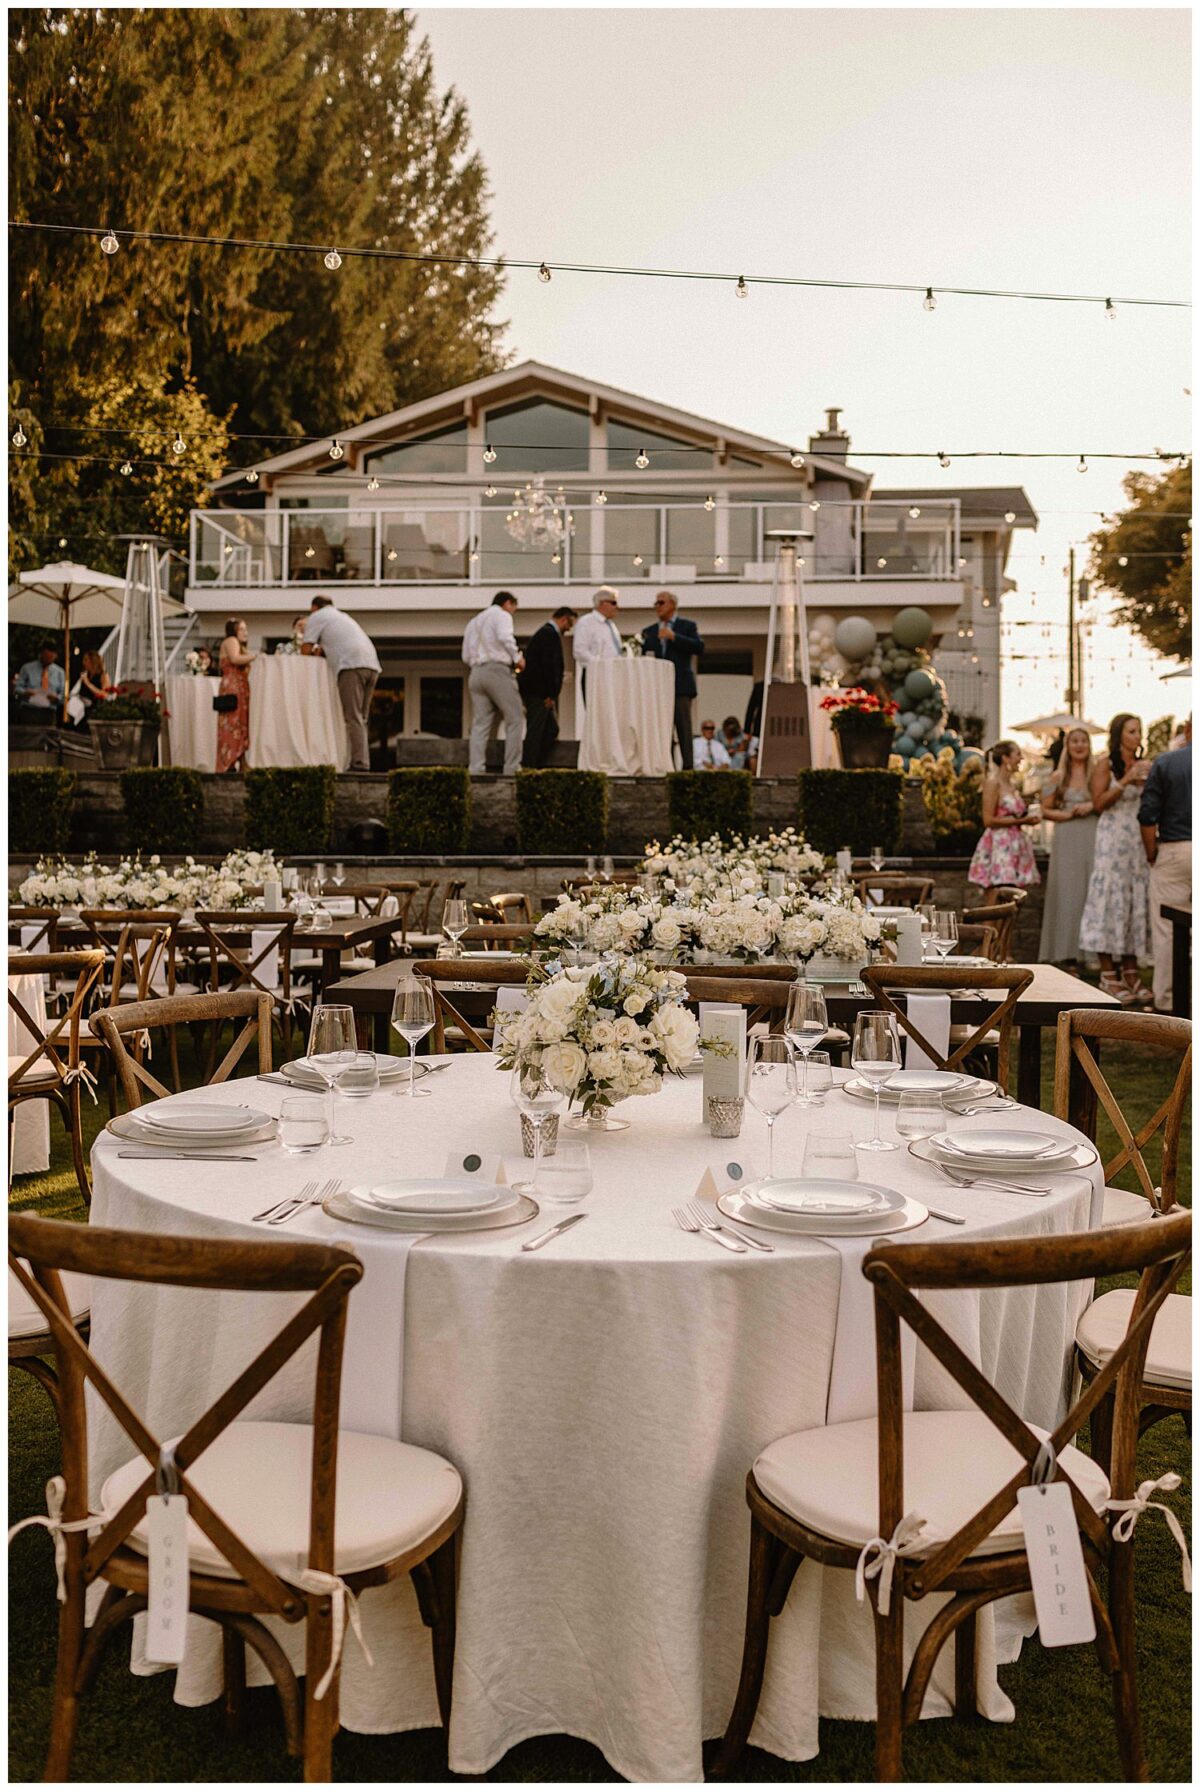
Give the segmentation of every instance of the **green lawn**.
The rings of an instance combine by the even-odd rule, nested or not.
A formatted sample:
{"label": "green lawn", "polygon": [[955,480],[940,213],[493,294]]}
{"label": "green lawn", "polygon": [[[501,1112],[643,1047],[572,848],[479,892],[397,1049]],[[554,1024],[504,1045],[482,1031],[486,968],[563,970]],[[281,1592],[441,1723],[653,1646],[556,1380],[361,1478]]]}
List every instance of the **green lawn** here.
{"label": "green lawn", "polygon": [[[909,1732],[904,1745],[907,1777],[934,1782],[1119,1780],[1108,1687],[1089,1648],[1045,1651],[1034,1641],[1000,1677],[1019,1714],[1014,1726],[932,1720]],[[268,1689],[251,1694],[251,1721],[243,1741],[227,1742],[216,1706],[190,1711],[172,1703],[172,1674],[136,1679],[128,1672],[127,1640],[114,1641],[83,1715],[73,1763],[74,1778],[86,1781],[291,1781],[301,1776],[284,1751],[273,1695]],[[1191,1780],[1190,1600],[1181,1588],[1178,1554],[1161,1519],[1151,1513],[1138,1528],[1139,1662],[1144,1721],[1152,1780]],[[40,1778],[51,1710],[56,1618],[52,1548],[44,1533],[26,1532],[10,1551],[10,1777],[19,1781]],[[44,1483],[59,1467],[57,1440],[49,1402],[27,1376],[10,1371],[10,1523],[44,1509]],[[342,1781],[447,1780],[445,1743],[439,1730],[391,1736],[340,1735],[335,1746],[335,1776]],[[743,1775],[748,1781],[873,1781],[871,1725],[824,1721],[819,1758],[801,1766],[752,1750]],[[590,1745],[559,1735],[530,1741],[513,1749],[488,1777],[496,1782],[611,1781],[616,1776]],[[83,1215],[58,1122],[53,1118],[54,1160],[49,1175],[18,1180],[10,1204],[67,1219]],[[1140,1447],[1139,1476],[1154,1477],[1173,1467],[1186,1482],[1172,1501],[1189,1529],[1190,1443],[1178,1418],[1152,1429]],[[1164,1086],[1162,1062],[1143,1056],[1119,1059],[1113,1054],[1104,1065],[1133,1122],[1152,1113]],[[104,1113],[85,1102],[89,1135],[99,1127]],[[1181,1186],[1191,1181],[1188,1133]],[[1050,1066],[1046,1066],[1043,1105],[1050,1106]]]}

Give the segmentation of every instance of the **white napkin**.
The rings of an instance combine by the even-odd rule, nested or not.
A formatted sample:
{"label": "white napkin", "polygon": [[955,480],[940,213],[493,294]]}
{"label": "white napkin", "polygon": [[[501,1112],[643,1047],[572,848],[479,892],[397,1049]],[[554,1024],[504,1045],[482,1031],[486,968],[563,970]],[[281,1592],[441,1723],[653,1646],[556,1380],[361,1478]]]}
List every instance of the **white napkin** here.
{"label": "white napkin", "polygon": [[499,1013],[522,1012],[527,1008],[529,998],[526,990],[514,985],[499,985],[496,990],[495,1008]]}
{"label": "white napkin", "polygon": [[[873,1416],[877,1413],[877,1384],[873,1285],[861,1274],[865,1256],[877,1241],[876,1237],[826,1236],[820,1240],[837,1251],[842,1262],[836,1328],[826,1412],[826,1424],[848,1422]],[[915,1379],[916,1337],[903,1323],[900,1328],[903,1409],[912,1410]]]}
{"label": "white napkin", "polygon": [[399,913],[399,900],[395,895],[389,894],[381,902],[379,910],[379,918],[384,919],[395,918]]}
{"label": "white napkin", "polygon": [[[346,1350],[355,1352],[352,1359],[372,1362],[371,1374],[343,1377],[340,1423],[345,1429],[393,1438],[403,1438],[403,1411],[406,1277],[409,1253],[429,1233],[389,1231],[386,1235],[355,1226],[353,1242],[343,1239],[361,1259],[365,1275],[348,1305]],[[379,1339],[385,1335],[395,1346],[380,1350]]]}
{"label": "white napkin", "polygon": [[[909,992],[907,996],[907,1014],[909,1019],[944,1059],[948,1055],[950,1044],[951,1006],[950,995],[943,993],[923,993]],[[913,1038],[905,1033],[905,1067],[909,1069],[935,1069],[940,1068]]]}
{"label": "white napkin", "polygon": [[[275,949],[267,952],[260,962],[255,965],[251,974],[262,987],[270,991],[277,991],[279,987],[279,952],[276,944]],[[264,949],[279,938],[281,930],[277,927],[252,929],[249,960],[252,964]]]}

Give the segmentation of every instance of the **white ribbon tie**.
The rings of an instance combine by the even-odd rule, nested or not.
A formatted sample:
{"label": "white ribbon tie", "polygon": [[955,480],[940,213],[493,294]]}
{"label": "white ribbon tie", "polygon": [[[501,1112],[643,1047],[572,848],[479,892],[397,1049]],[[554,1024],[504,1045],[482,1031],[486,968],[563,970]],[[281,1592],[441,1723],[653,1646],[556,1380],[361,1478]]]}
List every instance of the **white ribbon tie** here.
{"label": "white ribbon tie", "polygon": [[1155,1491],[1172,1492],[1180,1486],[1181,1480],[1177,1473],[1169,1472],[1154,1480],[1141,1482],[1133,1499],[1117,1501],[1109,1499],[1105,1509],[1121,1513],[1113,1527],[1114,1539],[1123,1543],[1130,1541],[1139,1518],[1146,1510],[1155,1509],[1164,1514],[1170,1531],[1180,1549],[1183,1587],[1189,1594],[1192,1590],[1190,1557],[1184,1532],[1177,1516],[1169,1506],[1150,1497]]}
{"label": "white ribbon tie", "polygon": [[65,1569],[67,1558],[65,1536],[69,1533],[83,1532],[100,1526],[106,1519],[93,1513],[79,1520],[63,1521],[61,1515],[66,1493],[66,1482],[60,1475],[48,1480],[46,1491],[48,1515],[33,1515],[21,1521],[8,1530],[8,1544],[23,1530],[34,1527],[44,1528],[53,1535],[57,1581],[57,1598],[59,1603],[66,1603]]}
{"label": "white ribbon tie", "polygon": [[329,1595],[332,1603],[333,1636],[330,1662],[314,1694],[316,1701],[323,1699],[331,1684],[344,1648],[347,1618],[368,1666],[373,1666],[373,1659],[363,1633],[357,1598],[341,1577],[306,1567],[294,1582],[303,1590],[317,1594]]}
{"label": "white ribbon tie", "polygon": [[901,1518],[890,1540],[877,1536],[868,1541],[860,1551],[855,1570],[855,1597],[861,1604],[866,1596],[866,1580],[879,1577],[878,1608],[880,1616],[888,1616],[896,1561],[899,1557],[917,1552],[919,1535],[926,1528],[926,1520],[913,1511]]}

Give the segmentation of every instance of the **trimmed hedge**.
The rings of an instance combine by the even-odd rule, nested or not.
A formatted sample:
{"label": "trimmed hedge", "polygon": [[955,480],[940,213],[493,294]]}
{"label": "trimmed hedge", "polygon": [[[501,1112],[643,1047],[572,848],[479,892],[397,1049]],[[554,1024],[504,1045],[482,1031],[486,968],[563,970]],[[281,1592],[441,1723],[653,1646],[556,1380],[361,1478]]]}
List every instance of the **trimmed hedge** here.
{"label": "trimmed hedge", "polygon": [[389,774],[387,820],[390,850],[401,855],[429,854],[435,856],[455,855],[467,851],[471,817],[471,789],[468,769],[460,765],[399,768]]}
{"label": "trimmed hedge", "polygon": [[877,843],[888,854],[898,851],[901,839],[904,773],[882,769],[807,769],[798,773],[799,802],[798,825],[810,845],[829,856],[847,845],[856,856],[866,856]]}
{"label": "trimmed hedge", "polygon": [[76,782],[75,772],[60,768],[17,768],[9,771],[9,847],[11,852],[44,855],[64,853],[68,847]]}
{"label": "trimmed hedge", "polygon": [[279,857],[326,852],[331,843],[337,769],[331,765],[294,767],[260,767],[245,772],[245,824],[246,846],[253,850],[271,850]]}
{"label": "trimmed hedge", "polygon": [[667,775],[669,834],[702,841],[716,834],[726,841],[733,835],[748,836],[753,826],[753,778],[747,770],[724,770],[720,771],[677,771]]}
{"label": "trimmed hedge", "polygon": [[519,847],[522,852],[539,855],[592,853],[602,851],[606,843],[609,807],[608,777],[602,772],[567,769],[522,769],[516,773],[516,810]]}
{"label": "trimmed hedge", "polygon": [[145,854],[196,851],[203,813],[203,787],[200,772],[188,767],[139,767],[123,771],[120,779],[125,821],[125,846]]}

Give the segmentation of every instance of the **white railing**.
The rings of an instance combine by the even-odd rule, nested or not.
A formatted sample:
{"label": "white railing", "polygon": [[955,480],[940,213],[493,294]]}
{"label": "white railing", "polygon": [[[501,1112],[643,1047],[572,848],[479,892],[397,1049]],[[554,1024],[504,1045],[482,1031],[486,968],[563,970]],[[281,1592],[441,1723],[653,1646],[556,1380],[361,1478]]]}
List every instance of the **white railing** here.
{"label": "white railing", "polygon": [[710,510],[699,497],[689,502],[578,504],[569,511],[572,524],[558,552],[525,550],[506,531],[506,504],[477,501],[351,509],[198,510],[191,514],[190,585],[287,588],[316,582],[358,585],[629,584],[648,578],[744,583],[770,583],[775,547],[770,531],[786,528],[811,530],[815,538],[803,547],[807,579],[847,581],[951,580],[958,576],[960,503],[949,499],[842,504],[748,503],[717,501]]}

